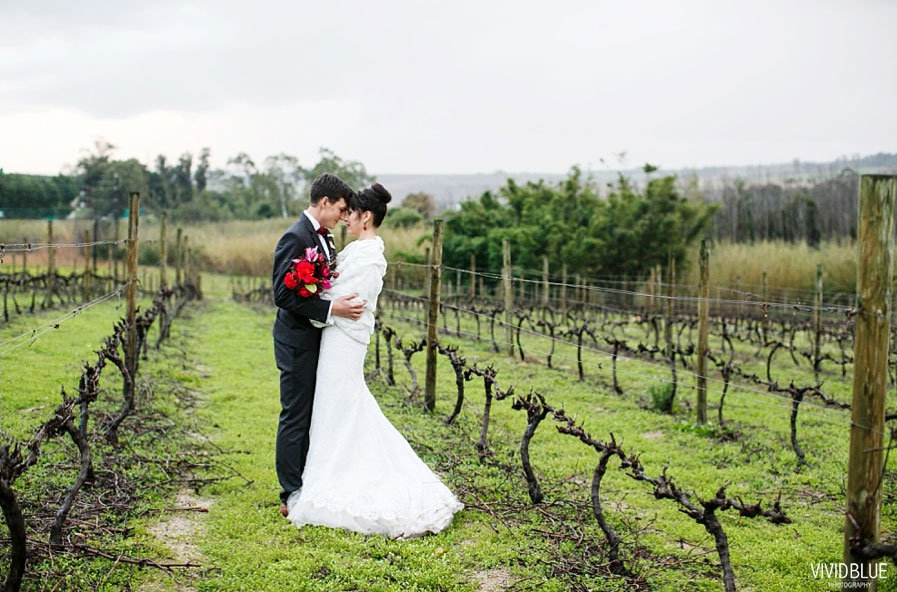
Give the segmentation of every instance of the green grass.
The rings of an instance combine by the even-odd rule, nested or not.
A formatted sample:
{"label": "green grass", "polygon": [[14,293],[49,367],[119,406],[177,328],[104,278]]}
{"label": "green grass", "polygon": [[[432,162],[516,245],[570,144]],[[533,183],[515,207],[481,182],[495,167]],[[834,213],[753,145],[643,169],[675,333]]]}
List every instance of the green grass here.
{"label": "green grass", "polygon": [[[733,564],[742,590],[814,590],[825,584],[811,579],[810,562],[841,561],[843,510],[850,417],[833,411],[819,410],[810,399],[802,406],[797,433],[811,466],[799,468],[788,437],[790,402],[775,398],[758,386],[728,392],[725,410],[729,430],[742,434],[735,442],[718,425],[688,430],[695,396],[692,377],[681,370],[677,402],[684,410],[674,416],[651,412],[650,392],[670,378],[664,361],[618,360],[618,376],[625,393],[621,398],[610,393],[610,356],[585,352],[586,383],[576,381],[574,347],[558,346],[553,360],[563,368],[552,372],[536,361],[544,360],[548,347],[545,338],[523,335],[527,363],[491,353],[485,343],[448,337],[447,341],[461,343],[461,351],[471,362],[494,363],[504,387],[510,382],[542,392],[550,404],[561,406],[584,421],[592,435],[605,440],[612,431],[629,451],[640,452],[649,472],[657,475],[668,460],[670,473],[681,486],[710,498],[719,486],[729,482],[728,495],[749,501],[772,500],[781,492],[784,507],[795,524],[781,527],[733,516],[722,517],[732,548]],[[704,530],[680,514],[672,504],[649,499],[644,487],[617,473],[604,477],[603,495],[608,505],[621,498],[640,515],[657,516],[657,521],[642,541],[658,554],[678,554],[679,539],[712,546]],[[598,455],[584,446],[543,425],[530,445],[533,462],[548,483],[573,476],[587,484]],[[500,403],[493,407],[492,441],[519,439],[524,429],[524,418]],[[785,352],[778,352],[773,377],[781,383],[811,384],[813,376],[805,361],[796,368]],[[840,369],[828,363],[823,376],[827,391],[840,400],[850,400],[850,367],[846,378],[840,378]],[[736,342],[737,358],[745,370],[765,377],[765,356],[754,357],[755,346]],[[670,569],[653,580],[667,583],[659,589],[672,589],[683,586],[685,574]],[[882,533],[894,532],[894,507],[884,505]],[[385,324],[400,324],[409,335],[421,335],[420,324],[386,319]],[[721,383],[710,381],[711,418],[715,419],[714,399],[718,399]],[[689,589],[718,589],[715,580],[689,582]],[[634,344],[644,332],[629,326],[627,336]],[[465,320],[461,330],[475,333],[474,324]],[[894,391],[888,390],[888,408],[895,406]],[[894,487],[893,479],[885,478],[885,492]],[[488,323],[483,323],[483,335],[488,336]],[[443,392],[452,393],[447,380]],[[718,346],[718,339],[711,339],[711,347]],[[589,495],[584,484],[581,495]],[[894,469],[893,457],[888,468]]]}
{"label": "green grass", "polygon": [[[477,508],[464,509],[445,533],[413,541],[393,541],[320,527],[297,529],[277,514],[279,490],[273,464],[279,393],[271,339],[273,309],[227,302],[228,278],[205,276],[203,286],[209,299],[191,317],[174,321],[179,350],[171,347],[144,367],[144,373],[173,381],[197,393],[200,408],[183,419],[228,452],[229,463],[253,484],[235,478],[206,487],[200,493],[214,500],[208,514],[197,517],[202,531],[195,541],[204,568],[193,577],[169,579],[119,567],[103,586],[109,590],[144,577],[163,589],[178,590],[187,584],[200,591],[259,590],[477,590],[480,573],[499,569],[521,589],[566,591],[569,582],[551,572],[549,564],[558,552],[574,555],[580,551],[570,542],[557,547],[538,531],[551,530],[550,520],[530,509],[501,520]],[[535,387],[552,404],[579,418],[594,437],[607,440],[611,431],[629,452],[639,452],[649,474],[657,475],[668,461],[670,475],[685,489],[707,498],[726,482],[730,496],[771,502],[781,492],[783,507],[794,522],[783,527],[722,513],[740,590],[820,590],[827,584],[811,578],[811,562],[840,562],[849,424],[842,415],[802,406],[798,434],[810,465],[799,468],[788,438],[789,403],[755,389],[730,391],[725,408],[727,427],[692,425],[694,392],[690,377],[681,373],[676,414],[651,412],[650,389],[669,377],[665,363],[620,359],[617,370],[624,395],[611,394],[609,357],[585,352],[586,382],[576,380],[574,347],[558,345],[554,370],[543,365],[547,344],[541,336],[522,336],[527,362],[491,352],[488,343],[448,336],[443,340],[458,344],[469,363],[494,364],[503,388],[515,383],[519,393]],[[493,460],[484,464],[473,453],[483,401],[482,381],[467,382],[465,404],[457,426],[442,426],[455,400],[454,374],[444,358],[439,363],[437,407],[433,417],[405,403],[408,374],[396,358],[397,388],[376,379],[369,383],[382,408],[427,463],[470,505],[482,505],[466,492],[473,491],[494,508],[525,506],[528,502],[518,449],[526,418],[506,401],[493,403],[489,440]],[[651,555],[637,566],[656,590],[721,590],[712,538],[668,501],[654,500],[647,488],[611,467],[601,487],[608,520],[623,534],[632,523],[641,531],[638,541]],[[3,361],[3,427],[23,433],[55,405],[59,384],[76,384],[81,364],[111,328],[110,309],[81,317],[60,328],[51,348]],[[597,453],[570,437],[557,433],[550,418],[538,429],[529,450],[548,502],[573,501],[586,506]],[[166,558],[170,553],[146,531],[154,519],[136,516],[129,520],[137,535],[117,544],[130,554]],[[77,590],[76,582],[97,583],[113,563],[68,559],[71,576],[59,589]],[[774,377],[782,384],[812,382],[805,361],[797,368],[781,350],[777,355]],[[829,363],[824,376],[828,391],[840,400],[850,400],[850,379]],[[736,342],[738,358],[744,370],[765,376],[765,357],[754,358],[755,346]],[[419,338],[422,328],[403,311],[383,320],[408,339]],[[592,590],[625,590],[619,579],[583,574],[577,579]],[[692,559],[680,568],[657,566],[686,558],[692,545],[711,550],[706,560]],[[601,538],[587,505],[578,515],[587,538]],[[894,532],[894,506],[883,506],[882,531]],[[38,320],[29,317],[4,328],[3,337],[20,332]],[[145,507],[165,508],[166,494],[152,493]],[[721,385],[710,381],[711,419]],[[635,540],[624,534],[624,559],[630,558]],[[627,325],[625,335],[635,343],[644,331]],[[177,402],[160,396],[158,404],[171,411],[179,409]],[[419,378],[424,376],[424,355],[413,358]],[[474,334],[476,326],[466,318],[461,329]],[[886,495],[895,485],[889,476],[884,483]],[[7,384],[23,385],[10,395]],[[889,391],[889,409],[895,406],[894,393]],[[886,581],[878,589],[896,589]]]}

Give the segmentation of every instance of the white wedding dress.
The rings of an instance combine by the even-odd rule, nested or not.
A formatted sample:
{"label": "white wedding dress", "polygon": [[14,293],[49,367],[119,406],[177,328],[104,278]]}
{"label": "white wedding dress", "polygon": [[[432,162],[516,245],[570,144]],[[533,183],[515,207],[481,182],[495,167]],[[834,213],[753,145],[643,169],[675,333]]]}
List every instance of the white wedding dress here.
{"label": "white wedding dress", "polygon": [[338,277],[323,297],[334,299],[354,293],[367,302],[359,322],[334,316],[333,325],[323,329],[310,430],[310,444],[303,476],[303,487],[288,498],[288,518],[298,527],[309,524],[342,528],[366,534],[381,534],[393,538],[408,538],[439,532],[446,528],[463,505],[419,457],[404,438],[383,414],[365,382],[363,372],[364,359],[374,326],[374,312],[386,269],[383,241],[378,237],[351,242],[338,256]]}

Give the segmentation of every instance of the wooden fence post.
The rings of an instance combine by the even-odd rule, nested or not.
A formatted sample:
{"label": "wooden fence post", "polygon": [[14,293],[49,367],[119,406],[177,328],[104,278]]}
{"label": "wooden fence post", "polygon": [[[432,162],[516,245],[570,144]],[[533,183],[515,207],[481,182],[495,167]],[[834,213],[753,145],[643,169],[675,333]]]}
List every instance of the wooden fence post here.
{"label": "wooden fence post", "polygon": [[[91,291],[91,248],[84,245],[83,250],[85,259],[83,285],[82,284],[83,292],[83,301],[89,303]],[[84,230],[84,241],[85,245],[91,242],[91,234],[89,230]]]}
{"label": "wooden fence post", "polygon": [[139,193],[130,192],[130,199],[128,235],[128,278],[126,287],[127,315],[128,328],[126,345],[127,365],[132,381],[136,380],[137,354],[136,299],[137,267],[138,239]]}
{"label": "wooden fence post", "polygon": [[648,310],[650,315],[653,315],[655,306],[654,298],[655,288],[655,269],[653,266],[650,270],[648,284]]}
{"label": "wooden fence post", "polygon": [[193,279],[193,272],[192,265],[193,263],[189,247],[189,235],[183,235],[182,254],[184,264],[183,271],[185,283],[192,285],[194,284]]}
{"label": "wooden fence post", "polygon": [[117,254],[119,239],[120,241],[120,217],[115,214],[114,221],[114,243],[112,246],[113,252],[112,250],[111,260],[113,263],[113,275],[115,284],[117,287],[119,280],[119,267]]}
{"label": "wooden fence post", "polygon": [[168,283],[167,280],[167,212],[163,212],[161,217],[160,236],[160,288],[167,288]]}
{"label": "wooden fence post", "polygon": [[561,297],[561,309],[562,315],[566,316],[567,310],[567,265],[565,262],[562,266],[562,274]]}
{"label": "wooden fence post", "polygon": [[182,281],[183,253],[182,243],[183,239],[183,235],[182,228],[178,228],[176,232],[175,258],[176,274],[176,285],[180,285]]}
{"label": "wooden fence post", "polygon": [[427,333],[427,347],[425,393],[425,406],[428,411],[434,411],[436,398],[436,378],[438,351],[437,346],[437,337],[442,264],[443,219],[435,219],[433,225],[432,260],[430,268],[428,269],[429,305]]}
{"label": "wooden fence post", "polygon": [[[428,295],[430,292],[430,278],[431,280],[429,269],[425,267],[424,283],[422,293],[422,295]],[[432,252],[430,247],[425,247],[425,262],[427,266],[432,266]]]}
{"label": "wooden fence post", "polygon": [[476,254],[471,254],[470,263],[470,294],[471,306],[474,302],[476,297],[476,285],[477,281],[476,270]]}
{"label": "wooden fence post", "polygon": [[880,539],[885,399],[887,376],[890,308],[893,273],[892,266],[894,246],[894,214],[897,197],[897,176],[881,175],[862,175],[860,183],[858,234],[857,314],[855,324],[855,361],[850,438],[843,561],[848,564],[865,566],[863,578],[849,575],[843,582],[856,582],[853,587],[875,590],[876,580],[869,577],[869,562],[857,550]]}
{"label": "wooden fence post", "polygon": [[668,276],[667,297],[665,310],[666,314],[666,318],[664,326],[664,337],[666,346],[667,360],[669,364],[672,378],[671,383],[671,391],[668,404],[663,410],[671,414],[673,407],[673,402],[677,389],[676,362],[676,352],[674,348],[673,335],[673,301],[675,294],[675,260],[670,250],[668,261],[668,267],[667,272]]}
{"label": "wooden fence post", "polygon": [[547,310],[549,306],[549,261],[547,255],[543,257],[543,266],[542,289],[542,318],[544,321],[547,317]]}
{"label": "wooden fence post", "polygon": [[697,357],[697,424],[704,425],[707,421],[707,393],[706,370],[706,356],[708,341],[708,326],[710,286],[709,281],[709,253],[708,240],[703,238],[700,245],[700,278],[698,298],[698,334]]}
{"label": "wooden fence post", "polygon": [[818,263],[816,272],[815,292],[813,318],[814,329],[813,350],[813,367],[817,383],[819,385],[819,374],[821,353],[822,321],[822,313],[821,309],[823,301],[823,263]]}
{"label": "wooden fence post", "polygon": [[[92,261],[91,267],[93,274],[97,274],[97,257],[98,245],[92,245],[91,253]],[[98,242],[100,234],[99,231],[99,218],[94,217],[93,226],[93,231],[92,235],[95,242]],[[96,216],[96,214],[94,211],[94,216]]]}
{"label": "wooden fence post", "polygon": [[505,238],[502,243],[503,253],[503,269],[502,274],[503,284],[506,331],[506,336],[508,344],[510,356],[514,357],[513,326],[513,302],[514,298],[511,277],[511,263],[510,244],[509,239]]}
{"label": "wooden fence post", "polygon": [[768,308],[768,278],[767,271],[763,270],[761,275],[762,285],[762,300],[764,305],[762,309],[763,315],[761,325],[762,331],[761,330],[763,346],[768,340],[768,323],[769,319]]}
{"label": "wooden fence post", "polygon": [[46,296],[47,307],[51,307],[55,286],[55,248],[52,246],[54,242],[53,229],[53,220],[48,220],[48,242],[51,246],[48,249],[47,291]]}

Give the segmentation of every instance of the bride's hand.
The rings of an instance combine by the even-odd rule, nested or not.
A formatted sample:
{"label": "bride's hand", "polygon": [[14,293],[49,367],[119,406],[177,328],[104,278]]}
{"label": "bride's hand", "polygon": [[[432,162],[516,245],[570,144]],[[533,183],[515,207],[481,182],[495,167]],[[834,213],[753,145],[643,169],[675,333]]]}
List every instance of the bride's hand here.
{"label": "bride's hand", "polygon": [[363,312],[366,301],[359,300],[353,301],[357,298],[358,294],[350,294],[333,301],[331,312],[332,315],[347,318],[354,321],[359,319]]}

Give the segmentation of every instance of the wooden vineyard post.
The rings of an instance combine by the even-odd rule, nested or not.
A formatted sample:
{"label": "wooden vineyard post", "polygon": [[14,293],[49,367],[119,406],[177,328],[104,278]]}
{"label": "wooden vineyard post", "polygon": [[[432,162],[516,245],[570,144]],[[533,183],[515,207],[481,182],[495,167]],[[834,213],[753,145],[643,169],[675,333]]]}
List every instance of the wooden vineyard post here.
{"label": "wooden vineyard post", "polygon": [[876,589],[876,579],[869,577],[870,561],[859,552],[864,546],[880,541],[880,527],[884,441],[884,423],[889,337],[889,319],[893,273],[892,266],[894,246],[894,211],[897,198],[897,176],[881,175],[862,175],[860,181],[858,241],[857,312],[855,323],[855,360],[850,437],[843,561],[853,567],[858,565],[863,568],[860,575],[849,574],[842,582],[853,588]]}
{"label": "wooden vineyard post", "polygon": [[[424,283],[423,287],[422,296],[426,296],[430,291],[430,274],[428,270],[424,273]],[[425,250],[425,263],[428,267],[432,265],[431,257],[431,248],[427,247]]]}
{"label": "wooden vineyard post", "polygon": [[669,284],[668,291],[670,298],[669,297],[670,302],[669,307],[670,319],[676,310],[675,298],[676,292],[676,268],[675,259],[670,254],[669,273]]}
{"label": "wooden vineyard post", "polygon": [[432,261],[428,270],[429,306],[427,332],[427,347],[425,393],[425,406],[428,411],[434,411],[436,398],[436,376],[438,351],[437,346],[437,335],[441,278],[443,230],[443,220],[436,219],[433,226]]}
{"label": "wooden vineyard post", "polygon": [[127,314],[126,364],[132,380],[135,379],[137,363],[137,341],[136,308],[137,262],[138,242],[139,192],[130,192],[130,199],[128,238],[128,276],[126,288]]}
{"label": "wooden vineyard post", "polygon": [[113,242],[112,244],[107,244],[107,265],[108,269],[107,271],[111,280],[113,289],[117,288],[117,287],[113,273],[113,263],[114,251],[117,245]]}
{"label": "wooden vineyard post", "polygon": [[182,254],[184,264],[183,271],[185,283],[193,287],[192,267],[192,263],[189,245],[189,235],[183,235]]}
{"label": "wooden vineyard post", "polygon": [[160,288],[167,288],[168,283],[167,280],[167,213],[163,212],[161,217],[160,236]]}
{"label": "wooden vineyard post", "polygon": [[565,262],[562,267],[561,299],[561,312],[563,316],[566,316],[567,310],[567,265]]}
{"label": "wooden vineyard post", "polygon": [[[742,301],[744,298],[741,291],[740,284],[740,275],[737,275],[735,279],[735,288],[737,304],[736,315],[736,319],[739,319],[742,317]],[[736,328],[737,326],[737,320],[736,321]]]}
{"label": "wooden vineyard post", "polygon": [[542,289],[542,318],[544,321],[547,317],[547,312],[549,305],[549,261],[547,256],[543,256],[543,266]]}
{"label": "wooden vineyard post", "polygon": [[581,275],[576,272],[574,282],[575,282],[574,295],[574,300],[577,304],[581,304],[584,300],[583,295]]}
{"label": "wooden vineyard post", "polygon": [[504,300],[506,331],[506,337],[508,344],[510,356],[514,357],[513,330],[513,315],[512,311],[514,298],[511,279],[511,263],[510,244],[509,239],[505,238],[502,243],[503,259],[503,266],[502,273]]}
{"label": "wooden vineyard post", "polygon": [[823,264],[819,263],[816,270],[815,295],[815,305],[813,313],[814,336],[813,343],[813,368],[816,376],[817,386],[819,383],[819,375],[821,351],[821,341],[822,333],[821,329],[822,319],[823,287]]}
{"label": "wooden vineyard post", "polygon": [[113,271],[114,283],[117,287],[119,280],[119,267],[117,253],[118,246],[120,239],[120,217],[116,214],[114,218],[114,244],[112,245],[113,253],[110,260],[113,262]]}
{"label": "wooden vineyard post", "polygon": [[700,251],[700,271],[698,301],[698,334],[697,357],[697,424],[704,425],[707,421],[707,402],[706,357],[708,341],[709,293],[709,250],[707,238],[701,240]]}
{"label": "wooden vineyard post", "polygon": [[670,413],[673,408],[673,401],[677,390],[676,363],[673,336],[673,305],[675,278],[675,260],[670,252],[668,260],[668,267],[667,271],[668,277],[667,295],[665,311],[664,338],[666,347],[667,359],[670,367],[672,379],[671,382],[671,391],[668,404],[664,411]]}
{"label": "wooden vineyard post", "polygon": [[[94,244],[91,249],[91,259],[92,257],[91,270],[95,276],[97,272],[97,257],[98,245]],[[99,242],[99,218],[94,217],[93,224],[93,231],[92,235],[95,242]],[[95,217],[97,215],[94,213]]]}
{"label": "wooden vineyard post", "polygon": [[178,228],[176,232],[175,257],[176,276],[175,279],[176,285],[180,285],[182,282],[183,252],[182,246],[183,236],[182,228]]}
{"label": "wooden vineyard post", "polygon": [[83,292],[82,296],[84,303],[89,302],[91,291],[91,256],[91,249],[88,245],[91,241],[91,234],[89,230],[84,230],[84,241],[83,253],[85,259],[83,285],[82,283]]}
{"label": "wooden vineyard post", "polygon": [[648,284],[648,309],[649,315],[653,315],[654,311],[654,304],[655,282],[655,269],[652,267],[650,270]]}
{"label": "wooden vineyard post", "polygon": [[476,273],[476,255],[472,253],[470,260],[470,286],[469,288],[470,292],[470,296],[471,306],[474,302],[476,297],[476,282],[477,278]]}
{"label": "wooden vineyard post", "polygon": [[45,297],[47,307],[51,307],[54,293],[55,283],[55,248],[52,246],[54,242],[53,231],[53,221],[48,219],[48,243],[50,246],[48,249],[48,258],[47,279],[46,288],[47,286],[46,299]]}
{"label": "wooden vineyard post", "polygon": [[768,278],[767,271],[763,270],[761,275],[762,285],[762,296],[763,306],[761,310],[763,315],[761,323],[761,331],[763,346],[768,340],[768,322],[769,318],[768,311]]}

